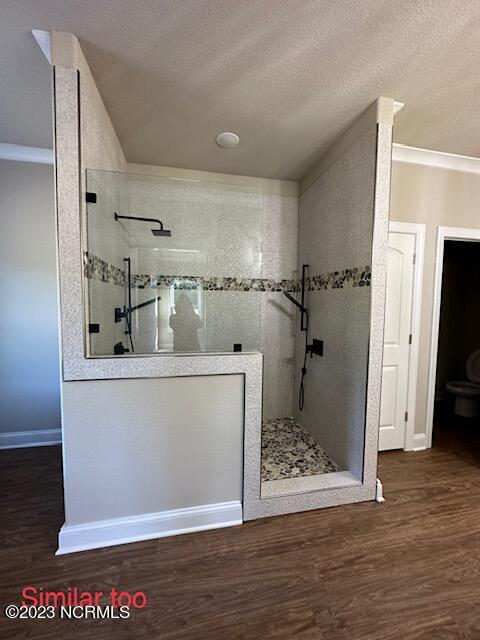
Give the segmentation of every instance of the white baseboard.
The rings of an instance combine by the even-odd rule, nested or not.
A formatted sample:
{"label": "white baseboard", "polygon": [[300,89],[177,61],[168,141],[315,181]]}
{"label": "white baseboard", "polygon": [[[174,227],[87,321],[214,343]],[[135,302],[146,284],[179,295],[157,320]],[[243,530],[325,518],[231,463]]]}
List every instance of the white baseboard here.
{"label": "white baseboard", "polygon": [[242,505],[240,501],[233,501],[206,505],[129,517],[118,518],[77,525],[63,525],[59,533],[59,545],[56,555],[61,555],[81,551],[164,537],[205,530],[232,526],[242,524]]}
{"label": "white baseboard", "polygon": [[55,428],[53,429],[42,429],[30,431],[24,431],[0,433],[0,449],[22,448],[27,447],[47,446],[61,444],[62,441],[61,428]]}
{"label": "white baseboard", "polygon": [[426,448],[426,435],[427,434],[424,433],[420,434],[415,434],[413,438],[413,451],[418,451],[427,449]]}

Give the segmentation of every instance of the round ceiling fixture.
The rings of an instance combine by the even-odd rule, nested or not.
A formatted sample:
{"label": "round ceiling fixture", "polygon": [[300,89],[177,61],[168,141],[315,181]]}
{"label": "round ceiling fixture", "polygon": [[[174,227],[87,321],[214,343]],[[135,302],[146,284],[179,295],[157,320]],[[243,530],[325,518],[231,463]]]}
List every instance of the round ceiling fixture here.
{"label": "round ceiling fixture", "polygon": [[216,141],[218,145],[223,148],[232,148],[236,147],[239,143],[240,139],[238,135],[232,132],[222,132],[216,136]]}

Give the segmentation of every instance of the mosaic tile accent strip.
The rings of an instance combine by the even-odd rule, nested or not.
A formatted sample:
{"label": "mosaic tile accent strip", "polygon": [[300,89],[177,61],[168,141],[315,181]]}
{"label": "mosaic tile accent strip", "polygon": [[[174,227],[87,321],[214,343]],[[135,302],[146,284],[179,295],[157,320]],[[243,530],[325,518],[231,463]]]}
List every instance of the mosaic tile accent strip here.
{"label": "mosaic tile accent strip", "polygon": [[345,288],[349,286],[356,287],[367,287],[371,285],[371,269],[369,265],[362,267],[355,267],[329,273],[312,276],[306,278],[306,286],[309,291],[316,291],[321,290]]}
{"label": "mosaic tile accent strip", "polygon": [[126,274],[124,270],[119,268],[112,264],[107,262],[96,256],[90,256],[87,252],[84,255],[84,276],[89,279],[97,280],[106,283],[111,283],[123,287],[126,282]]}
{"label": "mosaic tile accent strip", "polygon": [[337,464],[322,448],[309,432],[292,418],[265,420],[262,425],[262,453],[261,476],[262,481],[267,481],[323,474],[342,470]]}
{"label": "mosaic tile accent strip", "polygon": [[215,278],[216,277],[206,278],[199,276],[172,276],[166,275],[152,276],[145,274],[133,276],[133,285],[140,288],[153,288],[174,286],[178,289],[195,289],[199,288],[210,291],[250,291],[271,292],[294,291],[295,287],[295,280],[285,280],[277,281],[269,279],[233,277]]}
{"label": "mosaic tile accent strip", "polygon": [[[287,290],[293,292],[295,288],[295,280],[276,281],[271,279],[232,277],[206,278],[200,276],[182,275],[164,275],[152,276],[148,274],[132,274],[132,286],[138,288],[163,288],[173,286],[177,289],[188,290],[200,289],[214,291],[243,291],[280,292]],[[103,282],[124,286],[126,282],[126,272],[96,256],[84,253],[84,276],[89,279],[93,279]]]}
{"label": "mosaic tile accent strip", "polygon": [[[199,288],[208,291],[233,291],[280,292],[284,291],[295,292],[300,291],[300,282],[292,279],[276,281],[272,279],[232,277],[217,277],[205,278],[200,276],[184,275],[167,275],[133,274],[132,279],[132,286],[138,288],[164,288],[173,286],[177,289],[188,290],[195,290]],[[369,266],[351,268],[324,274],[307,277],[306,284],[308,291],[330,290],[350,287],[369,287],[371,283],[371,270]],[[126,280],[126,274],[124,270],[96,256],[85,253],[84,258],[84,274],[86,278],[114,284],[120,286],[125,286]]]}

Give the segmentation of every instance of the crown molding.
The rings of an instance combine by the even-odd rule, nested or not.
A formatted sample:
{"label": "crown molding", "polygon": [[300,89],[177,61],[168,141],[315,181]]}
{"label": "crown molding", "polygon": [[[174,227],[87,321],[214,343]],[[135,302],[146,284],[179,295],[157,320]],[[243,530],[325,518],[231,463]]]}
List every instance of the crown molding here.
{"label": "crown molding", "polygon": [[437,151],[407,146],[395,143],[393,146],[392,160],[396,162],[434,167],[449,170],[460,171],[470,173],[480,173],[480,158],[460,155]]}
{"label": "crown molding", "polygon": [[[392,158],[394,162],[427,166],[470,173],[480,173],[480,158],[455,154],[407,146],[394,142],[393,147]],[[0,160],[7,160],[46,164],[53,164],[53,150],[44,148],[26,146],[7,143],[0,143]],[[161,167],[150,167],[146,165],[129,164],[128,171],[134,173],[148,173],[165,175],[182,174],[198,177],[207,172],[197,172]],[[247,178],[242,176],[242,181],[257,181],[261,187],[268,183],[274,183],[279,185],[283,188],[278,190],[284,195],[297,195],[298,183],[283,181],[266,180],[255,178]],[[224,178],[230,182],[236,182],[236,176],[225,175]],[[218,178],[219,174],[211,174]]]}
{"label": "crown molding", "polygon": [[0,160],[6,160],[36,163],[53,165],[53,150],[49,149],[5,143],[0,143]]}

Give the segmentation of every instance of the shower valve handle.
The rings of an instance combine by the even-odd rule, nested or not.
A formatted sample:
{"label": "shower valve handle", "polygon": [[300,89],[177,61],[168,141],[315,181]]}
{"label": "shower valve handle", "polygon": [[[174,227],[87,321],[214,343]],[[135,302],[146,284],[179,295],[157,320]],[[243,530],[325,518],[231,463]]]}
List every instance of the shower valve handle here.
{"label": "shower valve handle", "polygon": [[323,340],[313,339],[313,340],[312,344],[308,345],[307,348],[307,352],[309,353],[311,358],[312,358],[314,354],[319,356],[323,356],[323,350],[324,344]]}

